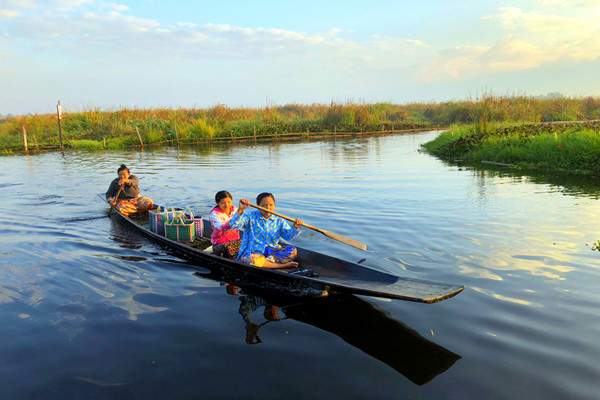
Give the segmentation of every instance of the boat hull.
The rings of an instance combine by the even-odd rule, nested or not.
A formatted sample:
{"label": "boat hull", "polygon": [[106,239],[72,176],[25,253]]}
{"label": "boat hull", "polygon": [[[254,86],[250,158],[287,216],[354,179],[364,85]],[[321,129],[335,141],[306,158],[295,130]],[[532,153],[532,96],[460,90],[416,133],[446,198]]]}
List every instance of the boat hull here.
{"label": "boat hull", "polygon": [[[186,260],[192,265],[212,269],[218,268],[226,281],[240,285],[251,283],[254,286],[269,290],[283,290],[286,294],[304,297],[316,297],[334,294],[355,295],[362,295],[426,303],[435,303],[452,297],[460,293],[465,287],[455,285],[401,277],[375,270],[366,266],[333,257],[298,247],[298,258],[301,266],[309,268],[316,273],[316,276],[305,276],[292,274],[283,270],[259,268],[251,266],[206,252],[192,245],[172,240],[150,231],[143,220],[134,220],[114,210],[110,213],[112,218],[128,226],[164,247],[177,256]],[[208,240],[210,233],[210,225],[205,220],[204,240]]]}

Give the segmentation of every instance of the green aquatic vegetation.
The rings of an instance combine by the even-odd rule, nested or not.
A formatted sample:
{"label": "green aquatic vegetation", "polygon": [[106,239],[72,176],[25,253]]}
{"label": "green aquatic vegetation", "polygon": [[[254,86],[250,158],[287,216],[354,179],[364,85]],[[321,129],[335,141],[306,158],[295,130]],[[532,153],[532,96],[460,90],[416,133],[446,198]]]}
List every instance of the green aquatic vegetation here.
{"label": "green aquatic vegetation", "polygon": [[103,150],[103,143],[98,141],[86,139],[82,139],[78,140],[70,140],[66,147],[71,149],[84,150]]}
{"label": "green aquatic vegetation", "polygon": [[106,139],[106,149],[113,150],[119,150],[134,146],[139,145],[139,138],[132,136],[125,136],[121,137],[112,137]]}
{"label": "green aquatic vegetation", "polygon": [[[62,124],[65,143],[83,140],[102,143],[102,148],[119,149],[140,145],[135,127],[146,144],[180,141],[186,143],[206,140],[248,137],[273,137],[290,134],[303,135],[307,132],[329,134],[336,132],[366,132],[436,127],[454,125],[451,136],[444,136],[430,146],[434,153],[442,152],[444,157],[460,156],[480,144],[483,138],[500,133],[505,136],[520,130],[521,135],[528,134],[523,126],[523,122],[533,122],[600,118],[600,99],[592,97],[584,98],[556,97],[542,99],[524,96],[499,96],[485,95],[479,98],[457,101],[397,104],[387,103],[372,103],[291,104],[258,108],[234,108],[219,104],[209,108],[185,108],[125,109],[110,111],[94,109],[77,112],[65,112]],[[54,114],[14,116],[0,121],[0,150],[23,151],[22,128],[27,129],[30,150],[35,137],[35,149],[54,149],[58,144],[57,120]],[[99,146],[88,142],[73,145],[92,149]],[[511,154],[512,158],[518,159],[519,155]],[[539,133],[545,132],[545,126]]]}
{"label": "green aquatic vegetation", "polygon": [[218,130],[204,119],[200,118],[195,120],[189,130],[189,139],[212,139],[216,134]]}
{"label": "green aquatic vegetation", "polygon": [[459,159],[467,162],[478,163],[488,161],[499,163],[511,164],[516,167],[543,169],[600,175],[600,123],[583,122],[579,124],[514,125],[498,125],[485,132],[480,132],[474,125],[454,127],[423,146],[430,153],[444,159],[454,160]]}

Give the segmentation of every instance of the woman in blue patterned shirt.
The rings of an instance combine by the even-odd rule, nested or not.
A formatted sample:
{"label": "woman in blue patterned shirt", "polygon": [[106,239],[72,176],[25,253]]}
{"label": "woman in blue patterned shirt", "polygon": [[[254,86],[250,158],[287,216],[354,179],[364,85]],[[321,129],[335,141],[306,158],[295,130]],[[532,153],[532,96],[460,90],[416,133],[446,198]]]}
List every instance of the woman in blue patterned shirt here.
{"label": "woman in blue patterned shirt", "polygon": [[[231,219],[229,223],[231,229],[237,229],[243,232],[240,248],[237,259],[245,263],[259,267],[268,268],[284,268],[297,267],[297,249],[290,245],[280,244],[281,239],[289,241],[298,235],[302,220],[296,219],[294,226],[273,214],[255,209],[251,210],[246,210],[250,202],[241,198],[238,210]],[[275,199],[272,193],[260,193],[256,200],[258,205],[271,211],[275,211]]]}

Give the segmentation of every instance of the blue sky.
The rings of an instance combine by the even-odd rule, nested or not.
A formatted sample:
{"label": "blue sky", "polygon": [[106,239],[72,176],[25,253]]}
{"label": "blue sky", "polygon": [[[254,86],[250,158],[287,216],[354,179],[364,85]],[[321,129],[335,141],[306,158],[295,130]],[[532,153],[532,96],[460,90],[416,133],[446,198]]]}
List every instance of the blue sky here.
{"label": "blue sky", "polygon": [[488,93],[541,95],[552,91],[575,96],[600,95],[600,0],[462,1],[339,1],[176,1],[139,0],[125,1],[78,0],[0,0],[0,113],[50,112],[59,97],[67,110],[91,108],[209,106],[220,102],[233,106],[259,106],[297,102],[391,101],[398,102],[460,99]]}

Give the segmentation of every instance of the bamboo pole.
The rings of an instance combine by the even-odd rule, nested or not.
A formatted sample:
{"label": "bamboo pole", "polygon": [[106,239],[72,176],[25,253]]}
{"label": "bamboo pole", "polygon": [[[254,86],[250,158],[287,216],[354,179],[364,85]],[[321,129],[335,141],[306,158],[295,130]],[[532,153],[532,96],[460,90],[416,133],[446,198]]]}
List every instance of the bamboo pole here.
{"label": "bamboo pole", "polygon": [[177,125],[175,122],[174,126],[176,138],[177,144],[178,147],[180,144],[178,133]]}
{"label": "bamboo pole", "polygon": [[256,125],[254,125],[253,128],[253,136],[255,142],[257,137],[256,130]]}
{"label": "bamboo pole", "polygon": [[106,149],[106,137],[103,137],[103,149]]}
{"label": "bamboo pole", "polygon": [[62,108],[60,102],[60,100],[58,100],[56,108],[57,112],[57,118],[59,133],[59,137],[60,149],[62,153],[64,151],[63,144],[62,126],[61,122],[62,118]]}
{"label": "bamboo pole", "polygon": [[[301,225],[309,229],[313,230],[322,234],[330,238],[359,249],[365,251],[367,250],[367,245],[354,239],[337,234],[332,232],[303,222]],[[276,212],[251,203],[247,203],[248,206],[252,207],[267,213],[272,214],[279,217],[294,223],[299,220]]]}
{"label": "bamboo pole", "polygon": [[22,128],[23,140],[24,152],[27,153],[28,151],[27,133],[25,125],[23,123]]}
{"label": "bamboo pole", "polygon": [[140,145],[142,149],[144,148],[144,144],[142,140],[142,138],[139,131],[138,127],[137,126],[135,127],[138,138],[140,142]]}

